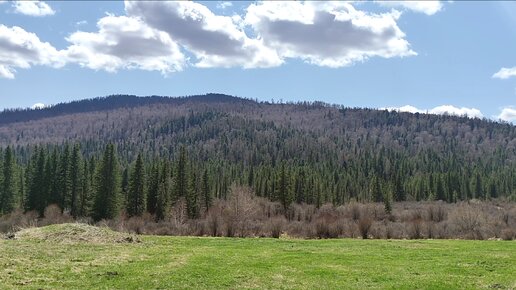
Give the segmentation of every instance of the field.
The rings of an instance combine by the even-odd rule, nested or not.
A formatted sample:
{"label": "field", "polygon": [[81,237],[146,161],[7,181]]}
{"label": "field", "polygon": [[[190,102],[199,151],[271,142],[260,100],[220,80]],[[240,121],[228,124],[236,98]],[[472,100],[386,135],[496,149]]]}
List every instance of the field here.
{"label": "field", "polygon": [[[366,288],[425,289],[481,288],[516,289],[516,243],[512,241],[417,240],[364,240],[356,239],[310,240],[255,238],[211,238],[142,236],[140,243],[100,242],[73,242],[39,239],[0,240],[0,288],[41,289],[85,288],[100,289],[175,289],[190,288],[194,289],[239,288],[270,289],[321,289]],[[51,226],[49,232],[57,229]]]}

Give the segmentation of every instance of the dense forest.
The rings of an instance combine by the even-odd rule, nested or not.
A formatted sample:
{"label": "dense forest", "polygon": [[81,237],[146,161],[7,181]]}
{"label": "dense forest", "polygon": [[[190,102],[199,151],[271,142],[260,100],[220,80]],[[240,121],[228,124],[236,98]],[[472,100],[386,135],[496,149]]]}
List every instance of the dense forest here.
{"label": "dense forest", "polygon": [[204,215],[216,200],[228,199],[232,185],[244,185],[251,188],[254,195],[278,202],[286,216],[293,204],[311,204],[317,208],[327,203],[342,205],[351,201],[368,202],[383,202],[388,209],[391,202],[441,200],[449,203],[471,199],[516,198],[516,127],[510,124],[464,117],[403,113],[369,109],[349,108],[321,103],[285,103],[263,102],[216,94],[179,98],[157,97],[114,96],[74,102],[36,110],[8,110],[0,113],[0,214],[6,214],[18,209],[42,214],[48,205],[54,204],[74,217],[91,217],[96,220],[111,219],[123,212],[129,216],[140,216],[148,211],[156,220],[165,219],[171,208],[180,202],[185,204],[188,217],[194,219]]}

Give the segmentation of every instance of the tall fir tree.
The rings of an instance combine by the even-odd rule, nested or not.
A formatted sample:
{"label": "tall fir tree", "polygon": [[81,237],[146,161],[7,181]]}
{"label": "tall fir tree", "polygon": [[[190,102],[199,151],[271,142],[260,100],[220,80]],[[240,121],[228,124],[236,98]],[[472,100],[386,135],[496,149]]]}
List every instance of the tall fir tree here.
{"label": "tall fir tree", "polygon": [[147,193],[147,210],[150,214],[155,215],[156,213],[158,197],[158,193],[160,181],[160,170],[157,161],[154,161],[150,170],[150,175],[149,173],[147,185],[148,186]]}
{"label": "tall fir tree", "polygon": [[206,168],[203,173],[201,180],[201,193],[204,209],[204,210],[208,210],[212,205],[213,198],[212,197],[210,189],[208,173],[208,169]]}
{"label": "tall fir tree", "polygon": [[172,201],[174,202],[181,198],[186,198],[188,189],[187,166],[187,159],[186,150],[183,145],[180,150],[180,155],[178,160],[176,169],[175,173],[174,186],[174,193],[173,191],[174,196]]}
{"label": "tall fir tree", "polygon": [[92,208],[92,204],[93,200],[92,199],[91,185],[90,168],[88,163],[86,159],[83,163],[83,173],[81,183],[80,205],[79,216],[84,216],[82,217],[90,216]]}
{"label": "tall fir tree", "polygon": [[166,218],[168,214],[170,207],[171,186],[170,167],[169,162],[165,161],[163,165],[158,186],[158,191],[156,213],[156,220],[162,220]]}
{"label": "tall fir tree", "polygon": [[3,177],[2,179],[2,183],[0,195],[0,202],[1,206],[0,211],[1,213],[6,214],[12,212],[17,206],[17,191],[16,186],[17,180],[15,174],[15,167],[16,167],[14,155],[12,148],[8,146],[4,153],[2,173]]}
{"label": "tall fir tree", "polygon": [[290,177],[287,171],[284,161],[281,165],[279,173],[278,180],[277,192],[276,194],[278,199],[282,205],[285,211],[289,208],[292,201],[292,199],[290,187]]}
{"label": "tall fir tree", "polygon": [[485,197],[484,191],[483,188],[482,179],[480,173],[477,171],[475,174],[475,198],[482,199],[486,198]]}
{"label": "tall fir tree", "polygon": [[441,175],[437,175],[436,190],[436,200],[446,201],[447,199],[445,191],[443,182],[442,177]]}
{"label": "tall fir tree", "polygon": [[82,183],[83,175],[82,156],[79,144],[75,144],[71,156],[69,168],[70,202],[70,212],[73,217],[78,217],[80,213],[81,205],[80,206],[81,199],[80,194],[81,196],[83,181]]}
{"label": "tall fir tree", "polygon": [[44,210],[46,206],[48,201],[47,192],[44,190],[47,176],[45,174],[46,154],[44,148],[39,148],[36,155],[35,153],[31,164],[29,176],[30,176],[29,182],[29,186],[27,194],[27,202],[24,208],[28,211],[34,210],[38,212],[40,216],[43,216]]}
{"label": "tall fir tree", "polygon": [[145,212],[146,206],[146,201],[145,182],[146,178],[144,165],[143,160],[141,152],[137,157],[134,167],[130,175],[129,179],[129,183],[127,201],[127,206],[126,211],[129,216],[141,216]]}
{"label": "tall fir tree", "polygon": [[190,172],[191,173],[186,176],[190,176],[189,181],[188,188],[186,194],[186,199],[187,213],[189,218],[191,219],[195,219],[199,217],[199,192],[197,189],[197,178],[194,170],[189,170]]}
{"label": "tall fir tree", "polygon": [[93,208],[93,217],[95,220],[108,219],[113,219],[119,214],[119,202],[120,180],[119,164],[117,159],[114,145],[110,143],[106,147],[103,157],[98,166],[95,178],[95,200]]}

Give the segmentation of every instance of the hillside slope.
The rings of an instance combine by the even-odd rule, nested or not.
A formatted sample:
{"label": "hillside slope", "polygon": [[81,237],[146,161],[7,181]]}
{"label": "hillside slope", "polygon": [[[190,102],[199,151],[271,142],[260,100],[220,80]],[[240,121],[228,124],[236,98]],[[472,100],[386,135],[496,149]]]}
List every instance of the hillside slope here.
{"label": "hillside slope", "polygon": [[84,158],[98,157],[108,143],[115,143],[125,176],[138,153],[142,153],[149,171],[153,160],[171,160],[174,167],[181,147],[186,148],[193,175],[199,177],[206,171],[212,193],[215,197],[225,197],[229,187],[233,183],[250,185],[258,195],[278,199],[279,179],[287,177],[289,194],[294,201],[321,204],[325,202],[341,203],[352,198],[382,201],[386,192],[391,192],[395,200],[445,199],[450,200],[516,195],[516,126],[463,117],[404,113],[336,106],[319,103],[275,104],[216,94],[182,98],[117,96],[74,102],[40,110],[7,111],[0,114],[0,147],[14,146],[19,164],[27,164],[34,155],[36,145],[47,150],[79,143]]}

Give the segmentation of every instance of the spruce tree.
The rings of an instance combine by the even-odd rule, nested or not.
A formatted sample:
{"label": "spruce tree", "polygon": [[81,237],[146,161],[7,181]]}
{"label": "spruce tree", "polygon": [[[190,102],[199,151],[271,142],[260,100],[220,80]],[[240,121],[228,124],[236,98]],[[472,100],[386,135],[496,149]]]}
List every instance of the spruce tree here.
{"label": "spruce tree", "polygon": [[485,197],[483,189],[482,180],[479,172],[477,171],[475,175],[475,198],[481,199],[485,198]]}
{"label": "spruce tree", "polygon": [[162,220],[166,218],[168,214],[170,205],[170,190],[171,184],[170,171],[169,162],[165,161],[163,165],[158,186],[157,204],[156,209],[156,220]]}
{"label": "spruce tree", "polygon": [[86,159],[83,163],[83,173],[81,183],[80,205],[79,216],[90,216],[92,207],[92,203],[91,182],[90,172],[89,165]]}
{"label": "spruce tree", "polygon": [[31,164],[29,176],[30,176],[29,182],[29,186],[27,196],[27,202],[24,208],[28,211],[36,210],[40,216],[43,216],[44,210],[47,204],[48,199],[47,194],[44,190],[47,176],[45,174],[46,155],[44,149],[40,148],[37,154],[34,154]]}
{"label": "spruce tree", "polygon": [[199,199],[197,187],[197,178],[195,172],[192,170],[189,171],[192,172],[188,175],[190,176],[189,181],[188,188],[186,193],[186,197],[187,213],[189,218],[191,219],[195,219],[199,217]]}
{"label": "spruce tree", "polygon": [[120,188],[119,167],[114,145],[110,143],[106,147],[103,157],[98,166],[95,178],[95,200],[93,208],[93,217],[96,221],[103,219],[114,219],[118,214],[119,207],[118,204],[119,194]]}
{"label": "spruce tree", "polygon": [[208,171],[209,170],[205,169],[202,176],[201,183],[201,194],[203,199],[203,203],[205,210],[207,210],[211,207],[212,203],[212,196],[210,191],[208,175]]}
{"label": "spruce tree", "polygon": [[277,198],[280,202],[282,204],[283,208],[285,211],[289,208],[292,201],[292,199],[290,191],[290,178],[288,173],[284,162],[283,162],[280,169],[278,179],[277,194]]}
{"label": "spruce tree", "polygon": [[377,176],[373,176],[370,187],[371,187],[371,196],[373,197],[373,201],[376,202],[382,202],[383,200],[382,188],[381,187],[379,178]]}
{"label": "spruce tree", "polygon": [[72,216],[75,217],[79,216],[81,206],[80,204],[81,200],[80,196],[82,191],[83,168],[82,163],[82,156],[80,151],[80,147],[77,143],[73,149],[71,157],[69,169],[70,201],[70,211]]}
{"label": "spruce tree", "polygon": [[178,160],[175,174],[174,185],[174,193],[173,191],[174,196],[172,200],[174,204],[179,198],[186,198],[188,189],[187,166],[187,159],[186,150],[183,145],[180,150],[180,155]]}
{"label": "spruce tree", "polygon": [[436,200],[446,201],[447,200],[445,192],[443,183],[442,178],[439,174],[437,177],[436,190]]}
{"label": "spruce tree", "polygon": [[61,198],[60,207],[65,211],[71,211],[71,193],[70,189],[71,185],[70,186],[71,181],[70,176],[70,149],[69,144],[66,144],[62,153],[60,157],[59,164],[58,190]]}
{"label": "spruce tree", "polygon": [[16,189],[16,183],[17,181],[15,175],[15,163],[14,154],[12,151],[11,147],[8,146],[5,151],[3,161],[3,169],[2,176],[3,174],[0,196],[1,207],[0,212],[6,214],[12,212],[16,207],[17,198]]}
{"label": "spruce tree", "polygon": [[146,177],[145,174],[145,170],[141,153],[139,153],[137,158],[133,169],[130,175],[129,179],[129,183],[127,201],[127,208],[126,208],[128,216],[141,216],[145,211],[146,204],[145,181]]}
{"label": "spruce tree", "polygon": [[148,187],[147,194],[147,211],[152,215],[156,214],[158,195],[158,193],[160,181],[159,176],[160,178],[160,172],[159,167],[157,163],[159,162],[155,161],[152,165],[150,172],[150,176],[148,178],[149,181],[147,183]]}

